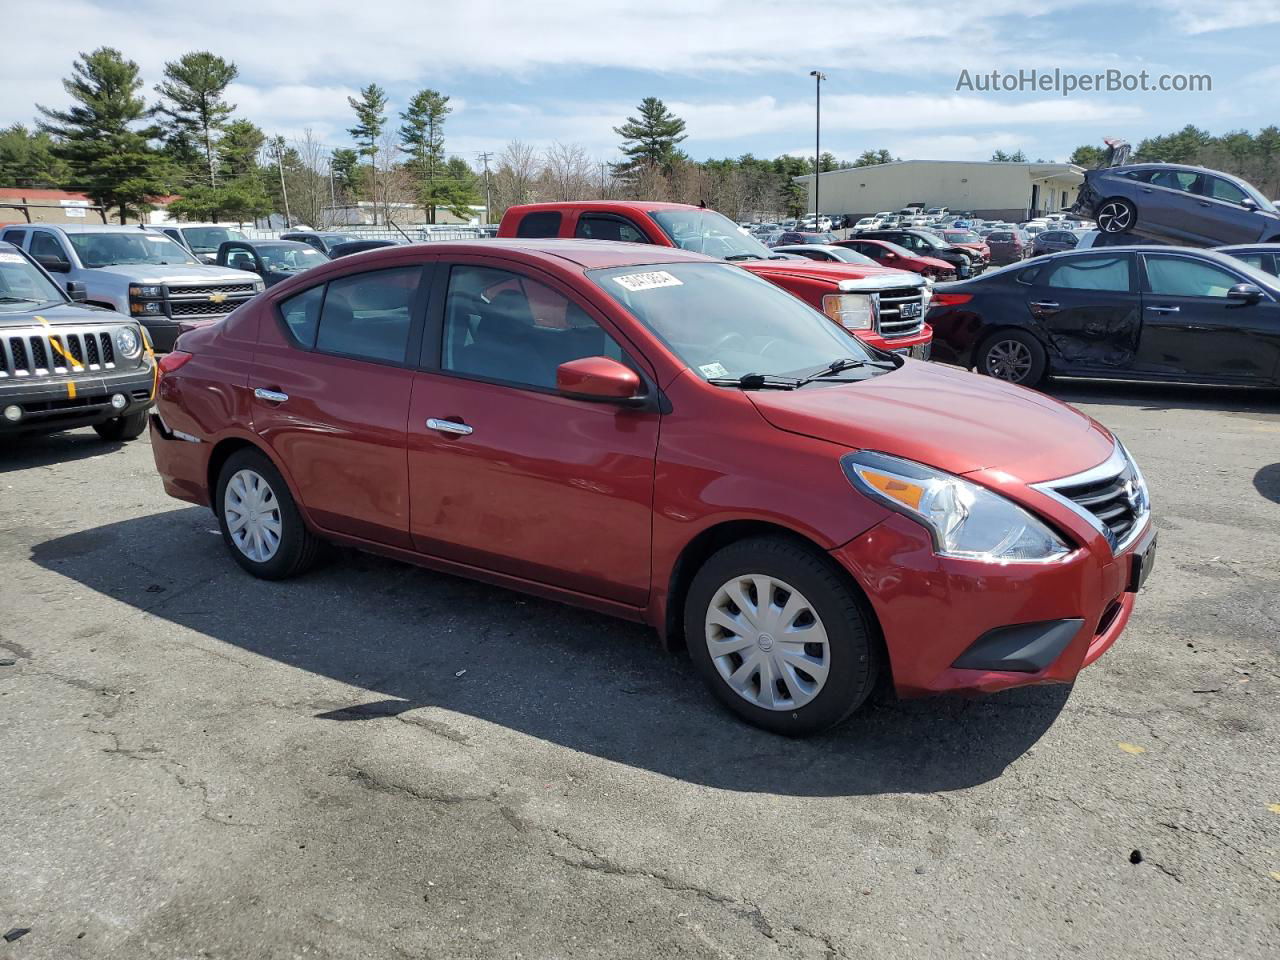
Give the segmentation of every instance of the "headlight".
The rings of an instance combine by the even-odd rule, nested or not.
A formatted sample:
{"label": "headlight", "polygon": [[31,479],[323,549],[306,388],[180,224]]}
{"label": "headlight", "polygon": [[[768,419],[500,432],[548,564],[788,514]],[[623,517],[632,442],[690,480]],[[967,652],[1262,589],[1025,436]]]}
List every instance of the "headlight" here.
{"label": "headlight", "polygon": [[118,330],[115,336],[115,345],[118,353],[127,358],[132,358],[137,356],[142,346],[138,335],[134,329],[126,327]]}
{"label": "headlight", "polygon": [[141,299],[154,299],[163,297],[163,288],[159,285],[132,285],[128,288],[130,297]]}
{"label": "headlight", "polygon": [[153,316],[163,314],[164,310],[164,304],[159,301],[134,301],[130,303],[130,313],[137,315],[149,315]]}
{"label": "headlight", "polygon": [[263,292],[266,288],[265,282],[260,279],[253,281],[254,292],[257,293]]}
{"label": "headlight", "polygon": [[1070,548],[1047,526],[1015,503],[985,488],[951,474],[885,454],[863,451],[845,455],[840,462],[846,475],[858,490],[926,527],[932,534],[935,552],[941,556],[997,563],[1054,561],[1070,552]]}
{"label": "headlight", "polygon": [[869,330],[873,327],[874,307],[873,296],[864,294],[832,294],[823,296],[823,309],[827,316],[848,330]]}

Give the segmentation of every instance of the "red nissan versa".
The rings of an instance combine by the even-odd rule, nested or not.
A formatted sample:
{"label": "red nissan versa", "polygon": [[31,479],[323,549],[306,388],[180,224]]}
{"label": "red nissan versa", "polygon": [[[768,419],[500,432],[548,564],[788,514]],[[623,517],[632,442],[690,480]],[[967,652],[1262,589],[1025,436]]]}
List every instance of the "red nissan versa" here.
{"label": "red nissan versa", "polygon": [[375,250],[325,264],[273,287],[214,326],[185,334],[163,362],[151,443],[168,493],[215,510],[230,554],[249,572],[271,580],[306,569],[325,539],[648,623],[665,638],[681,638],[714,694],[745,720],[784,734],[807,734],[838,722],[862,702],[883,669],[904,696],[1069,680],[1116,642],[1151,565],[1155,540],[1143,476],[1117,439],[1092,419],[1043,395],[962,371],[873,351],[799,299],[737,266],[676,249],[599,241],[550,239],[447,243]]}

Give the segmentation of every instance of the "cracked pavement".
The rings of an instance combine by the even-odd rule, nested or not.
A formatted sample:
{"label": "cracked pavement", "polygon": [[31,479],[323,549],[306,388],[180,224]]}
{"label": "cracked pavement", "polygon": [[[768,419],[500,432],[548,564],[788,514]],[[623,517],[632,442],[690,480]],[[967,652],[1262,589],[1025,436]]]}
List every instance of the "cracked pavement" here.
{"label": "cracked pavement", "polygon": [[1141,462],[1153,491],[1161,539],[1160,561],[1125,636],[1072,687],[1041,687],[978,700],[877,701],[827,736],[795,743],[742,726],[714,706],[682,656],[666,655],[641,627],[347,551],[301,580],[276,585],[249,579],[226,555],[210,514],[164,497],[146,443],[104,445],[88,430],[0,445],[0,661],[0,784],[0,931],[29,926],[21,940],[0,943],[0,958],[109,958],[842,958],[989,957],[1272,958],[1280,940],[1280,395],[1185,388],[1057,384],[1051,390],[1113,426]]}

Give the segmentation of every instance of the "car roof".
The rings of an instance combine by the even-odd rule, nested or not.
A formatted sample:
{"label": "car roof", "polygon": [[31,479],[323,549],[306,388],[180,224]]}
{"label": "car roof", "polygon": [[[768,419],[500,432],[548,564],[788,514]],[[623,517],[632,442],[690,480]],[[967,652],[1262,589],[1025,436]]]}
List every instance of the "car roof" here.
{"label": "car roof", "polygon": [[1175,170],[1213,176],[1237,183],[1247,184],[1250,182],[1238,176],[1218,170],[1187,164],[1155,162],[1133,163],[1103,169],[1104,172],[1156,169]]}
{"label": "car roof", "polygon": [[700,208],[695,205],[671,202],[624,200],[580,200],[582,201],[543,202],[515,205],[510,210],[530,211],[534,210],[597,209],[622,208],[648,211],[671,210],[692,210],[705,209],[709,212],[719,212],[706,208]]}
{"label": "car roof", "polygon": [[[363,263],[373,264],[383,260],[402,260],[409,251],[443,257],[454,255],[481,255],[501,257],[503,253],[519,254],[532,261],[571,263],[585,270],[663,263],[693,262],[702,263],[724,263],[719,259],[678,248],[602,240],[542,238],[494,238],[480,240],[439,241],[428,244],[401,245],[373,249],[362,253]],[[338,269],[342,268],[342,260],[332,261]]]}
{"label": "car roof", "polygon": [[137,225],[120,225],[102,224],[96,225],[88,224],[84,225],[68,224],[31,223],[7,225],[4,229],[48,229],[70,234],[99,233],[113,233],[132,234],[136,235],[145,231],[145,227],[141,228]]}

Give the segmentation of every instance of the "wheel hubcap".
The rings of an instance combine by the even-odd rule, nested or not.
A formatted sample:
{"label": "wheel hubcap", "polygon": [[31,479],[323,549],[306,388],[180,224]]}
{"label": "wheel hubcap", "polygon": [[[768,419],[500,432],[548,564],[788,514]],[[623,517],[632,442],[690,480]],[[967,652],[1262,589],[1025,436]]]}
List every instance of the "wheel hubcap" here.
{"label": "wheel hubcap", "polygon": [[732,690],[752,705],[775,711],[798,709],[813,700],[822,690],[830,669],[830,646],[824,626],[810,602],[789,584],[765,575],[749,574],[728,581],[716,591],[706,615],[705,632],[707,647],[716,670]]}
{"label": "wheel hubcap", "polygon": [[1118,203],[1111,203],[1104,206],[1099,213],[1098,220],[1099,227],[1105,232],[1112,233],[1124,231],[1130,225],[1131,213],[1126,205]]}
{"label": "wheel hubcap", "polygon": [[250,469],[242,469],[234,474],[227,485],[224,496],[224,518],[233,543],[248,559],[261,563],[270,560],[278,551],[282,530],[282,520],[278,502],[273,490],[262,476]]}
{"label": "wheel hubcap", "polygon": [[995,343],[988,352],[987,367],[989,374],[996,378],[1015,383],[1019,383],[1027,378],[1033,365],[1033,359],[1029,350],[1024,344],[1018,341],[1009,340]]}

